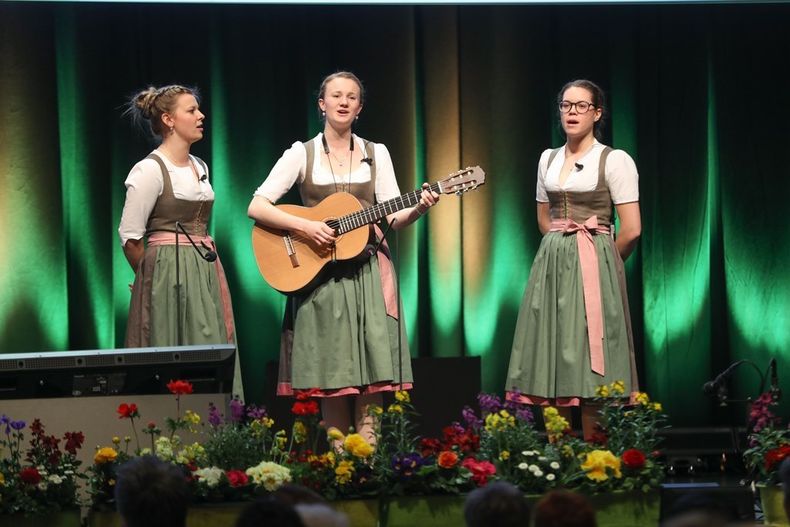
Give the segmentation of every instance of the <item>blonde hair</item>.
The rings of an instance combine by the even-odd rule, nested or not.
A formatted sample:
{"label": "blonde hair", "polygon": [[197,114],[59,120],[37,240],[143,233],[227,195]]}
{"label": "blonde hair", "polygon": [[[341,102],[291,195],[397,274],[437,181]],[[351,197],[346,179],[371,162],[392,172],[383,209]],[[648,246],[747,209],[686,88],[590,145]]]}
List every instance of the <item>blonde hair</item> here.
{"label": "blonde hair", "polygon": [[164,113],[171,113],[175,110],[177,98],[183,94],[190,94],[199,100],[199,94],[196,88],[192,88],[179,85],[168,85],[157,88],[152,85],[132,96],[124,113],[130,115],[135,123],[144,128],[146,120],[151,133],[156,136],[162,137],[165,131],[164,124],[161,118]]}

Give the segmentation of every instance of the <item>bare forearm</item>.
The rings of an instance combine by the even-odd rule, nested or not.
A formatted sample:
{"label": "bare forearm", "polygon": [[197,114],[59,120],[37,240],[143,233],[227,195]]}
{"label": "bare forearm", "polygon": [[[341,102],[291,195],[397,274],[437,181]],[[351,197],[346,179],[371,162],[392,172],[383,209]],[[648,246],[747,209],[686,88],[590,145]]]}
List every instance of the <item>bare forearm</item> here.
{"label": "bare forearm", "polygon": [[257,222],[272,228],[293,231],[304,231],[304,219],[285,212],[279,209],[266,199],[259,196],[255,196],[248,207],[248,216]]}
{"label": "bare forearm", "polygon": [[144,243],[142,239],[135,240],[131,239],[127,240],[123,248],[124,255],[135,273],[144,254]]}
{"label": "bare forearm", "polygon": [[615,244],[617,249],[620,254],[622,259],[626,260],[634,250],[642,233],[632,231],[634,230],[621,229],[618,233]]}

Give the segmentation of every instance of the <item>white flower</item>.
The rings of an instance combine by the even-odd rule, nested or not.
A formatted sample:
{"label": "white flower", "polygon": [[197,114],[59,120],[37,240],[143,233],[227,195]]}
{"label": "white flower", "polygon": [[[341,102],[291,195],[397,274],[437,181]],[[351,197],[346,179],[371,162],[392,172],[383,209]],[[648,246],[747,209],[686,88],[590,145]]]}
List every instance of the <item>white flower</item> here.
{"label": "white flower", "polygon": [[560,464],[558,462],[554,461],[550,463],[550,468],[556,470],[560,468]]}
{"label": "white flower", "polygon": [[527,456],[533,456],[537,454],[537,451],[522,451],[522,455]]}
{"label": "white flower", "polygon": [[274,491],[282,485],[291,481],[291,477],[290,470],[287,468],[272,462],[263,461],[259,465],[247,469],[246,474],[252,478],[254,484],[261,485],[268,491]]}
{"label": "white flower", "polygon": [[529,465],[525,462],[523,462],[518,465],[518,467],[519,469],[523,471],[523,470],[527,470]]}
{"label": "white flower", "polygon": [[556,476],[554,474],[550,473],[546,475],[546,480],[550,481],[554,481],[556,478]]}
{"label": "white flower", "polygon": [[533,464],[528,467],[528,469],[531,473],[535,474],[536,473],[540,470],[538,466]]}
{"label": "white flower", "polygon": [[63,478],[57,474],[53,474],[48,477],[47,480],[52,483],[56,485],[58,485],[62,483],[63,482]]}
{"label": "white flower", "polygon": [[42,491],[46,491],[48,485],[46,481],[42,481],[38,483],[37,488]]}
{"label": "white flower", "polygon": [[548,458],[544,456],[539,456],[538,459],[540,461],[547,461]]}
{"label": "white flower", "polygon": [[537,477],[541,477],[543,476],[543,472],[540,470],[538,470],[534,472],[534,475]]}
{"label": "white flower", "polygon": [[224,473],[223,470],[217,467],[211,467],[207,468],[201,469],[195,471],[194,473],[198,478],[199,482],[204,483],[210,488],[213,488],[218,486],[222,477]]}

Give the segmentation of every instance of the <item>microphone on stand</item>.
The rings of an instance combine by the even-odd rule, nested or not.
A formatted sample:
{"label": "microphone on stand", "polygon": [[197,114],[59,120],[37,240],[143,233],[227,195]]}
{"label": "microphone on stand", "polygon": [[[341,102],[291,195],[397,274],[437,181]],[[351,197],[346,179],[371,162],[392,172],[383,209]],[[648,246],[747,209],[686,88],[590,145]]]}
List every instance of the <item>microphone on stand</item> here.
{"label": "microphone on stand", "polygon": [[721,406],[726,406],[728,394],[727,381],[738,367],[742,364],[747,361],[743,359],[733,363],[725,370],[714,379],[705,383],[702,388],[704,393],[711,395],[715,394],[720,403]]}
{"label": "microphone on stand", "polygon": [[180,222],[176,221],[176,241],[178,246],[178,230],[180,230],[187,238],[195,250],[200,256],[202,258],[208,262],[214,262],[217,258],[217,253],[214,251],[202,241],[200,243],[202,247],[207,251],[204,253],[199,249],[189,234]]}
{"label": "microphone on stand", "polygon": [[377,254],[379,250],[381,245],[385,240],[387,235],[396,221],[394,217],[391,222],[387,223],[387,225],[383,231],[382,237],[375,242],[377,243],[370,243],[366,245],[363,251],[370,256]]}

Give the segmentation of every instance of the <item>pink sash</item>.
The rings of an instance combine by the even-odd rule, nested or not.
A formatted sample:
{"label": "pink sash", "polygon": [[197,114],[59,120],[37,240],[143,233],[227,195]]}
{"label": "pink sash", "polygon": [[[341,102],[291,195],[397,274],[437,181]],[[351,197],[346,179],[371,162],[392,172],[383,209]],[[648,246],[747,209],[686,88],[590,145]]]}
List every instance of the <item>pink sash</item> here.
{"label": "pink sash", "polygon": [[569,219],[561,220],[552,220],[550,231],[576,235],[577,245],[581,270],[590,354],[591,370],[602,377],[605,373],[603,351],[603,321],[598,260],[592,236],[596,234],[609,234],[609,226],[599,226],[597,216],[593,215],[582,224]]}

